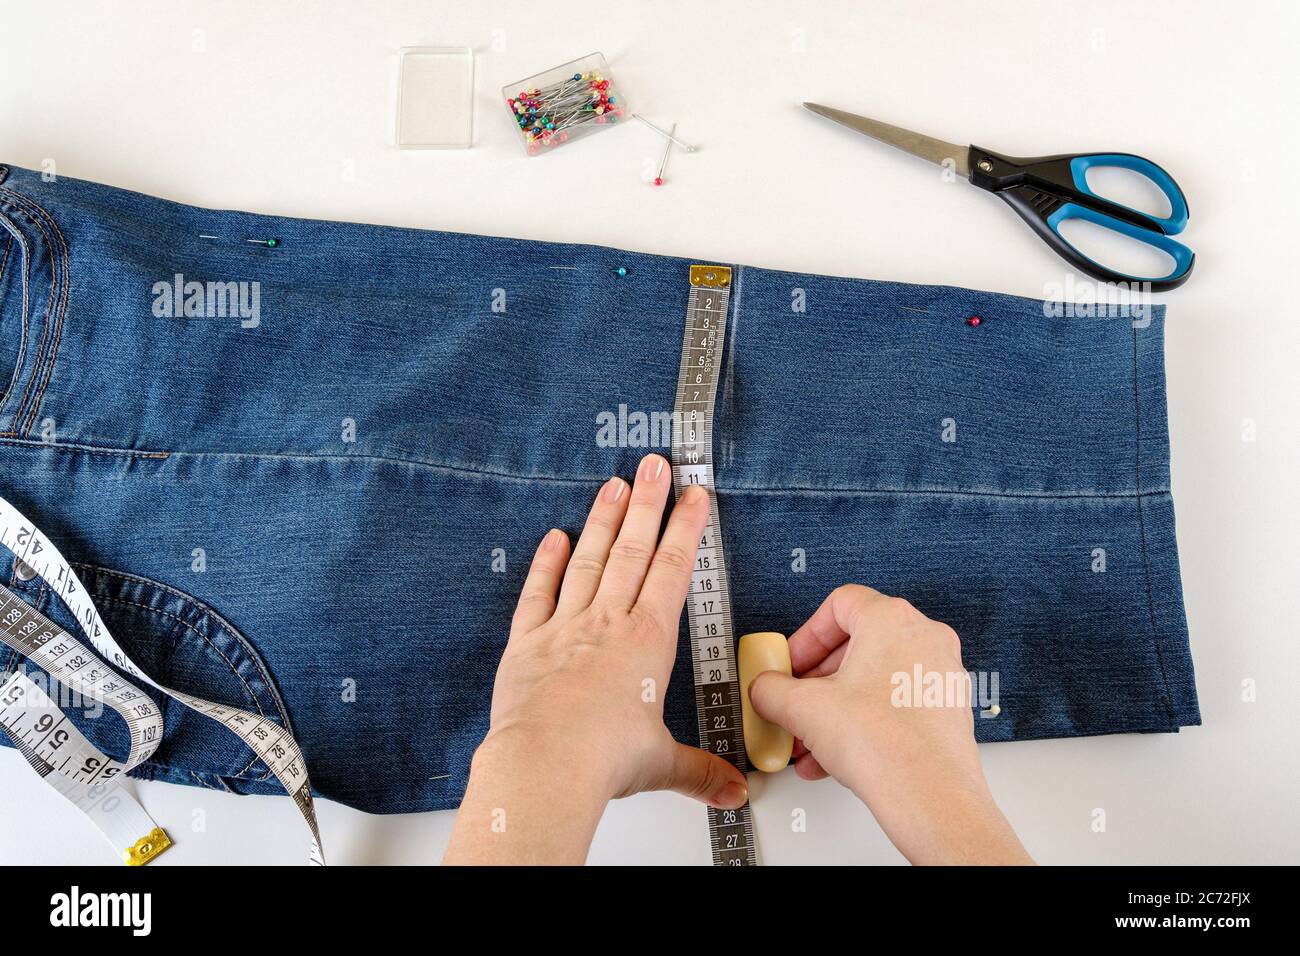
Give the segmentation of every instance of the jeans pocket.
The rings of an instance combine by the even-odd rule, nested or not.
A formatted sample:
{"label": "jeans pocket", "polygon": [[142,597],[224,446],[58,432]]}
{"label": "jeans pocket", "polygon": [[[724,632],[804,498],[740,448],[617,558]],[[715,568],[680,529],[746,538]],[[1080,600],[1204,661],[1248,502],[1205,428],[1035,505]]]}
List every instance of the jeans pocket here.
{"label": "jeans pocket", "polygon": [[[243,634],[210,607],[185,592],[149,578],[101,567],[73,564],[107,626],[139,667],[153,679],[172,689],[265,716],[288,728],[288,715],[266,663]],[[133,772],[132,776],[241,792],[284,792],[267,767],[248,746],[221,725],[174,700],[138,683],[158,703],[164,718],[163,740],[153,755]],[[119,760],[126,757],[128,746],[126,727],[115,713],[90,701],[76,701],[64,711],[100,750]],[[9,588],[75,637],[85,640],[65,606],[38,577],[26,582],[14,573],[5,582]],[[29,662],[14,658],[9,667],[45,675]]]}
{"label": "jeans pocket", "polygon": [[40,406],[52,374],[70,296],[71,281],[67,238],[48,211],[28,197],[2,185],[8,170],[0,165],[0,439],[27,438],[37,421]]}

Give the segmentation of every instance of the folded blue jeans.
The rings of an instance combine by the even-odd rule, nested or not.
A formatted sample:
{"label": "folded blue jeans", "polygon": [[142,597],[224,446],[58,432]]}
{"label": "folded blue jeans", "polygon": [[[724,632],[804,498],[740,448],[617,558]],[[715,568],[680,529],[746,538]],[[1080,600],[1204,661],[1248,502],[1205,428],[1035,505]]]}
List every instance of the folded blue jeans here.
{"label": "folded blue jeans", "polygon": [[[668,445],[691,260],[605,248],[206,210],[82,181],[0,165],[0,491],[71,557],[114,635],[159,682],[276,718],[300,741],[318,795],[372,812],[403,812],[456,807],[487,724],[493,677],[530,554],[550,526],[578,532],[600,483]],[[837,584],[857,581],[906,599],[959,632],[964,664],[997,692],[974,723],[979,741],[1176,730],[1199,722],[1174,535],[1163,361],[1163,305],[1133,317],[1059,315],[1040,301],[971,290],[805,275],[735,265],[715,434],[718,493],[737,631],[794,631]],[[136,776],[248,793],[282,792],[249,748],[216,724],[162,698],[165,739]],[[697,737],[685,622],[665,717],[679,740]],[[4,584],[75,634],[75,623],[39,579],[24,581],[2,547]],[[79,717],[85,736],[119,760],[128,748],[117,717]],[[33,666],[6,652],[4,670]]]}

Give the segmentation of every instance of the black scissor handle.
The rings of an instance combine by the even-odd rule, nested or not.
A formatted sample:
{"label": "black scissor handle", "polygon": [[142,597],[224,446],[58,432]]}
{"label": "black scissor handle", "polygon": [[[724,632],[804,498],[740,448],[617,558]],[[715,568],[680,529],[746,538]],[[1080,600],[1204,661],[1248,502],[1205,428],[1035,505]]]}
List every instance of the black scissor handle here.
{"label": "black scissor handle", "polygon": [[[1009,157],[972,145],[968,155],[970,182],[1003,198],[1059,255],[1081,271],[1105,282],[1148,283],[1152,291],[1165,291],[1181,285],[1191,273],[1195,257],[1190,249],[1169,237],[1182,231],[1188,219],[1188,205],[1180,187],[1164,169],[1140,155],[1117,153],[1067,154],[1033,158]],[[1133,276],[1110,269],[1080,251],[1060,233],[1060,224],[1071,219],[1085,220],[1151,246],[1172,257],[1175,268],[1165,276],[1149,277]],[[1097,195],[1087,186],[1087,169],[1108,166],[1128,169],[1150,178],[1169,200],[1171,211],[1168,217],[1155,217]]]}

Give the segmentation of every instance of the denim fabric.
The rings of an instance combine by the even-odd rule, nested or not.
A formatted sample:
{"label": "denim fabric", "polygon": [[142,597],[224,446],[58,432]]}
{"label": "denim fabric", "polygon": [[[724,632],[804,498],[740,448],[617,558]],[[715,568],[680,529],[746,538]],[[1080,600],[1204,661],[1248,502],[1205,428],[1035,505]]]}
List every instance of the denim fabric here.
{"label": "denim fabric", "polygon": [[[293,726],[320,795],[373,812],[455,807],[487,721],[493,675],[532,548],[552,524],[577,534],[598,485],[612,473],[630,477],[646,446],[598,441],[603,416],[672,411],[690,260],[600,248],[204,210],[90,183],[9,168],[0,173],[0,381],[13,370],[0,407],[0,491],[78,562],[118,640],[163,683],[274,716]],[[993,293],[736,268],[715,439],[720,503],[738,630],[795,630],[833,586],[855,580],[904,597],[959,632],[968,669],[998,674],[999,714],[974,722],[981,741],[1176,729],[1199,721],[1176,555],[1162,361],[1163,306],[1148,320],[1048,317],[1041,302]],[[167,702],[165,741],[140,775],[243,792],[279,792],[249,752],[218,725]],[[158,315],[156,284],[185,281],[258,283],[258,318]],[[696,738],[685,624],[666,717],[680,740]],[[112,715],[82,722],[87,735],[113,756],[125,757],[126,737]],[[67,613],[34,582],[19,582],[3,552],[5,580],[56,619]]]}

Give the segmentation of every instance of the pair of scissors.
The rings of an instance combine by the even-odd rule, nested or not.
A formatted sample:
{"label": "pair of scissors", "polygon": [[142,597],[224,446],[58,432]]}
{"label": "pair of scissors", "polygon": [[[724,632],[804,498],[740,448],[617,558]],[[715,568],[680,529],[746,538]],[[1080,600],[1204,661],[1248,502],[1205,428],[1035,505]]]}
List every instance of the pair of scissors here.
{"label": "pair of scissors", "polygon": [[[1151,292],[1165,291],[1181,285],[1191,273],[1195,253],[1169,236],[1180,234],[1188,222],[1188,206],[1181,188],[1163,168],[1140,156],[1123,153],[1085,153],[1026,158],[1006,156],[974,145],[963,147],[882,122],[806,101],[803,107],[854,130],[966,176],[970,182],[1003,198],[1057,254],[1086,274],[1106,282],[1149,284]],[[1167,275],[1156,277],[1133,276],[1107,268],[1078,249],[1061,234],[1060,225],[1070,219],[1084,220],[1147,244],[1169,255],[1175,266]],[[1170,204],[1170,215],[1160,218],[1103,198],[1090,189],[1086,176],[1089,168],[1120,167],[1146,176],[1162,191]]]}

